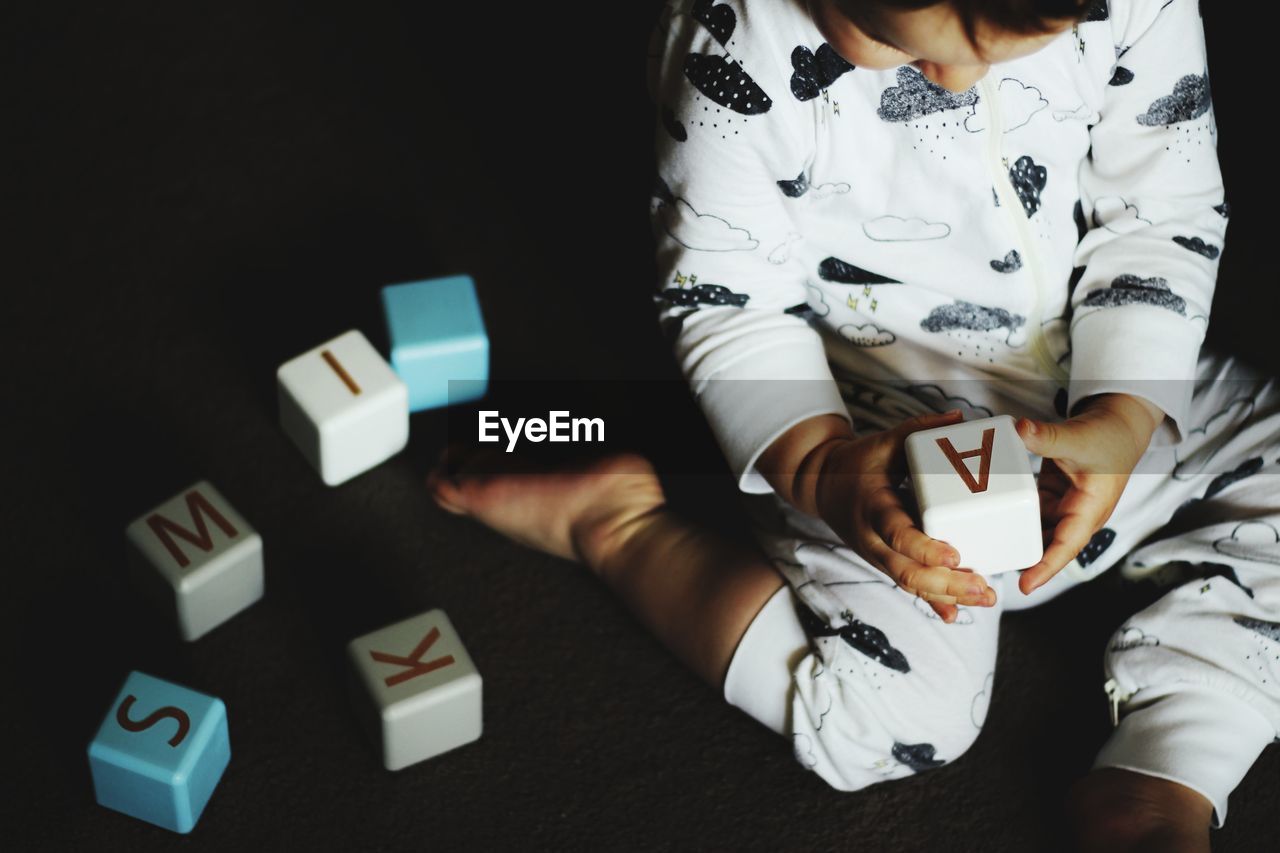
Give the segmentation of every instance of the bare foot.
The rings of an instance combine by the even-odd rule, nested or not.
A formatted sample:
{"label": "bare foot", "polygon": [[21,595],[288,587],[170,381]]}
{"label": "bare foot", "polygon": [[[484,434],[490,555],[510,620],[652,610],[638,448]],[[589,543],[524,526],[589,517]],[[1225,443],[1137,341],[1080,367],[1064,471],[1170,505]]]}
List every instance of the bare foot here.
{"label": "bare foot", "polygon": [[1092,853],[1108,853],[1124,851],[1151,851],[1155,853],[1209,853],[1209,832],[1213,809],[1208,800],[1193,790],[1175,782],[1117,768],[1100,768],[1092,771],[1074,785],[1068,797],[1068,811],[1077,829],[1080,850]]}
{"label": "bare foot", "polygon": [[664,505],[664,496],[658,479],[647,459],[633,454],[621,454],[569,469],[550,471],[519,471],[511,457],[498,453],[481,453],[449,467],[440,466],[427,477],[427,486],[438,505],[449,512],[469,516],[517,542],[547,553],[585,563],[595,572],[643,523]]}

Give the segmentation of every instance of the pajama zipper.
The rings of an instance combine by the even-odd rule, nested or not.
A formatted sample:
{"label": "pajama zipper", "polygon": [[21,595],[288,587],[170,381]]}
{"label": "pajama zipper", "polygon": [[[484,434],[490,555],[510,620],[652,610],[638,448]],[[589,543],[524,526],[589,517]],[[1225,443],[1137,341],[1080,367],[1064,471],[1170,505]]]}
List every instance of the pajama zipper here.
{"label": "pajama zipper", "polygon": [[1113,728],[1119,725],[1120,705],[1130,699],[1133,693],[1123,689],[1115,677],[1111,677],[1105,683],[1103,688],[1108,697],[1110,705],[1110,717]]}
{"label": "pajama zipper", "polygon": [[978,82],[982,102],[986,104],[988,115],[988,167],[992,172],[993,184],[1002,209],[1012,218],[1021,253],[1032,280],[1034,291],[1033,308],[1028,322],[1030,330],[1029,341],[1033,355],[1044,374],[1064,383],[1070,378],[1049,354],[1041,329],[1041,319],[1043,300],[1042,281],[1037,254],[1033,251],[1034,243],[1028,229],[1021,202],[1013,192],[1008,176],[1008,159],[1001,154],[1001,141],[1003,130],[996,92],[985,77]]}

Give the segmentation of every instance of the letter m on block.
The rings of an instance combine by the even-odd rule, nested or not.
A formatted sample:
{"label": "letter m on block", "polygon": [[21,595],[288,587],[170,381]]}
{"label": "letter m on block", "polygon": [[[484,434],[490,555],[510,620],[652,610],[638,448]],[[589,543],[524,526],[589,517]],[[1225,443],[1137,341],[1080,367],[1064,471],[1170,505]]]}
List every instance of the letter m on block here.
{"label": "letter m on block", "polygon": [[206,552],[212,551],[214,543],[206,520],[211,519],[228,537],[235,538],[239,531],[197,490],[192,490],[185,495],[186,506],[196,532],[194,532],[155,512],[147,519],[147,525],[163,544],[181,568],[190,565],[190,560],[173,537],[177,537]]}

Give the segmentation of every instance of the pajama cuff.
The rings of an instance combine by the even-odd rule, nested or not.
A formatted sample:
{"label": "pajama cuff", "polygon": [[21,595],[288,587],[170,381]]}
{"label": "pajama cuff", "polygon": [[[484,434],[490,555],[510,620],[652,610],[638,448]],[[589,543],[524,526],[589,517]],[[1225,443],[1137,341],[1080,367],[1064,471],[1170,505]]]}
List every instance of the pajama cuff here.
{"label": "pajama cuff", "polygon": [[1161,409],[1167,416],[1152,437],[1151,447],[1177,445],[1189,432],[1188,420],[1198,356],[1203,336],[1190,329],[1187,320],[1165,308],[1143,305],[1129,305],[1123,307],[1099,309],[1077,320],[1071,332],[1072,344],[1071,374],[1068,392],[1068,412],[1073,411],[1078,402],[1090,396],[1106,393],[1123,393],[1143,398]]}
{"label": "pajama cuff", "polygon": [[1236,788],[1265,747],[1277,736],[1273,726],[1256,710],[1238,696],[1203,685],[1182,682],[1141,706],[1128,712],[1095,760],[1094,767],[1114,767],[1173,781],[1195,790],[1211,802],[1214,808],[1214,826],[1221,827],[1225,821],[1229,793]]}
{"label": "pajama cuff", "polygon": [[820,344],[811,345],[805,340],[801,346],[774,346],[728,367],[694,388],[698,401],[743,492],[751,494],[767,494],[774,490],[755,467],[758,457],[779,437],[794,425],[814,416],[833,414],[851,420]]}
{"label": "pajama cuff", "polygon": [[724,684],[725,700],[778,734],[789,735],[792,673],[801,658],[809,651],[808,640],[795,609],[797,603],[789,585],[784,584],[762,608],[744,633],[729,665]]}

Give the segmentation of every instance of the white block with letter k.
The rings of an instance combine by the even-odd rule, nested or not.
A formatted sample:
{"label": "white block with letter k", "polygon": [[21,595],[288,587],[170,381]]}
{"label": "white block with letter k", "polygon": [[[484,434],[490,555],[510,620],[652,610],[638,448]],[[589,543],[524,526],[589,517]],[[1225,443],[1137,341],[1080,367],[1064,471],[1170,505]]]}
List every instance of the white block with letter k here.
{"label": "white block with letter k", "polygon": [[914,432],[905,441],[906,454],[925,534],[954,546],[960,555],[961,566],[985,575],[1032,567],[1043,555],[1039,499],[1027,449],[1016,432],[1014,418],[1005,415]]}
{"label": "white block with letter k", "polygon": [[347,647],[356,675],[357,707],[366,726],[380,745],[385,768],[395,771],[480,738],[482,727],[482,679],[444,612],[438,608],[355,639]]}

